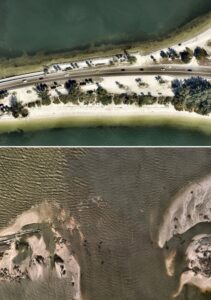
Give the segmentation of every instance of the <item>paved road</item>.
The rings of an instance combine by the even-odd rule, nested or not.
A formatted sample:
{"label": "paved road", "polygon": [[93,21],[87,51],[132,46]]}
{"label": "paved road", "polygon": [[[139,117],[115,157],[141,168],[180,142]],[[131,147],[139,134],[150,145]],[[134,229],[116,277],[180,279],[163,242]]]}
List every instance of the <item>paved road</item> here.
{"label": "paved road", "polygon": [[188,70],[189,66],[179,65],[165,65],[159,66],[153,66],[141,68],[142,67],[127,66],[121,67],[106,67],[87,69],[79,70],[81,69],[65,72],[60,72],[49,74],[44,75],[44,73],[35,73],[19,76],[8,78],[0,81],[0,89],[6,89],[8,90],[23,87],[34,85],[41,82],[46,82],[61,81],[68,80],[68,78],[75,79],[80,79],[94,77],[117,76],[123,76],[134,75],[138,76],[145,75],[171,75],[179,77],[180,76],[200,76],[205,77],[211,79],[211,67],[195,66]]}

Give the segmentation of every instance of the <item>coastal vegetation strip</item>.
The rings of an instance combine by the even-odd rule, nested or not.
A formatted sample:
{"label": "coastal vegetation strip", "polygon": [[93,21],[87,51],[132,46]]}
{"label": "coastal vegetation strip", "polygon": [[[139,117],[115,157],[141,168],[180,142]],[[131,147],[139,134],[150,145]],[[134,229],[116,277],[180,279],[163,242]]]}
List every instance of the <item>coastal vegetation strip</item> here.
{"label": "coastal vegetation strip", "polygon": [[[81,85],[84,81],[78,82],[75,80],[69,80],[64,83],[64,93],[63,93],[57,89],[57,93],[53,97],[50,93],[48,84],[43,83],[37,84],[34,89],[36,91],[38,99],[34,101],[28,101],[26,104],[16,97],[15,93],[12,94],[9,101],[9,105],[1,104],[0,105],[1,116],[12,114],[14,118],[23,117],[28,117],[31,108],[44,106],[63,104],[65,105],[69,103],[76,106],[81,104],[95,106],[100,104],[105,106],[113,104],[116,105],[134,105],[141,107],[144,105],[152,105],[156,103],[164,105],[172,104],[176,110],[183,111],[195,112],[202,115],[208,115],[211,111],[211,83],[207,80],[200,77],[193,77],[182,80],[174,79],[171,83],[171,87],[173,94],[172,96],[160,95],[154,96],[150,91],[146,94],[142,93],[138,94],[130,91],[128,92],[126,87],[120,82],[116,81],[116,85],[117,85],[121,93],[109,93],[100,83],[96,82],[96,89],[90,89],[86,91],[82,90]],[[140,78],[136,78],[135,80],[138,86],[143,86],[147,84]],[[156,79],[161,86],[167,82],[160,76],[156,76]],[[6,92],[0,94],[3,98],[7,96]],[[87,81],[93,83],[92,79],[87,79]],[[59,84],[55,83],[54,89]]]}

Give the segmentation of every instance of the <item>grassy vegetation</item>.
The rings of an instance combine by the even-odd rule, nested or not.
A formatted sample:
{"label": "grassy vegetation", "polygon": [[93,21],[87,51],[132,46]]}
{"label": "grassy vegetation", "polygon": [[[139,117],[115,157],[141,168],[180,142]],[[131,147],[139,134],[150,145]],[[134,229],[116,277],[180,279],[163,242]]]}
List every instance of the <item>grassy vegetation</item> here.
{"label": "grassy vegetation", "polygon": [[102,57],[113,55],[118,53],[126,49],[130,52],[136,51],[140,51],[144,54],[147,54],[153,51],[158,50],[171,45],[181,42],[190,38],[193,36],[198,34],[204,30],[208,29],[211,25],[211,12],[203,16],[199,17],[188,24],[176,30],[170,34],[166,36],[155,41],[148,41],[141,43],[126,44],[117,46],[115,45],[109,45],[101,47],[96,48],[92,48],[75,51],[59,53],[49,54],[38,53],[33,56],[24,55],[20,57],[8,59],[0,59],[0,78],[27,73],[42,70],[44,65],[48,65],[60,62],[74,61],[82,59]]}
{"label": "grassy vegetation", "polygon": [[26,117],[30,114],[29,113],[28,109],[24,106],[22,102],[17,100],[18,99],[14,96],[12,96],[10,107],[10,110],[14,118],[18,118],[21,117],[25,118]]}
{"label": "grassy vegetation", "polygon": [[[36,91],[39,98],[40,98],[42,106],[43,105],[50,105],[51,103],[50,95],[49,93],[49,89],[47,85],[48,84],[46,84],[41,83],[36,85]],[[39,105],[39,103],[35,103],[38,105]]]}

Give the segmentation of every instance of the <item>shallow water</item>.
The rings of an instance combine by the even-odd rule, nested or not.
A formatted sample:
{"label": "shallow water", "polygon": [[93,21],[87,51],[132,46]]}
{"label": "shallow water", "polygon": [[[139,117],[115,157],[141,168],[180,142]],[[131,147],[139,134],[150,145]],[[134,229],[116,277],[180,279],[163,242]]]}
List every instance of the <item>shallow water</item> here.
{"label": "shallow water", "polygon": [[[164,268],[163,250],[159,249],[156,243],[159,225],[165,210],[170,204],[175,193],[190,182],[202,177],[210,173],[211,159],[211,149],[0,149],[0,192],[1,196],[0,205],[0,227],[6,226],[10,220],[29,208],[34,204],[38,204],[45,200],[52,202],[57,201],[65,210],[70,211],[80,224],[80,229],[83,233],[87,241],[86,247],[74,241],[73,248],[81,266],[82,278],[82,291],[85,299],[102,300],[112,299],[119,300],[125,299],[132,300],[140,299],[151,300],[157,299],[170,300],[172,293],[176,290],[178,283],[177,278],[168,278]],[[0,285],[0,299],[17,299],[17,294],[20,299],[68,299],[68,283],[47,281],[43,283]],[[186,287],[177,300],[209,299],[210,294],[202,296],[199,291],[191,287]]]}
{"label": "shallow water", "polygon": [[74,128],[45,130],[32,132],[12,133],[0,134],[0,146],[59,146],[96,146],[94,145],[103,146],[142,146],[140,145],[149,146],[166,146],[170,145],[175,146],[206,146],[211,145],[211,135],[189,130],[171,128],[166,126],[146,127],[140,126],[142,127],[118,127]]}
{"label": "shallow water", "polygon": [[56,51],[64,49],[82,48],[85,44],[91,47],[100,43],[112,44],[127,41],[139,41],[163,35],[171,31],[181,25],[204,13],[208,12],[211,8],[211,2],[208,0],[177,0],[176,4],[168,0],[134,0],[128,1],[124,0],[109,0],[105,1],[93,0],[86,1],[82,0],[35,0],[24,0],[20,1],[12,0],[0,0],[0,54],[3,56],[12,56],[27,52],[32,54],[39,50],[44,51]]}

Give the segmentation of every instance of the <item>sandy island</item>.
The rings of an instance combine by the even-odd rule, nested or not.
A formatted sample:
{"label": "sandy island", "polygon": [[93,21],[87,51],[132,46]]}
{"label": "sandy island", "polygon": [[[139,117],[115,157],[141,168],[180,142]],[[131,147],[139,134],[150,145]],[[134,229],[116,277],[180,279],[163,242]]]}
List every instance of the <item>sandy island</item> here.
{"label": "sandy island", "polygon": [[[71,292],[70,299],[75,300],[81,300],[80,281],[80,267],[71,250],[71,244],[68,240],[63,238],[62,230],[69,230],[70,236],[73,230],[80,231],[77,223],[68,213],[56,205],[52,205],[47,202],[44,202],[40,205],[32,208],[18,216],[7,228],[0,230],[0,283],[25,280],[38,281],[42,281],[54,277],[61,281],[64,278],[69,279],[71,288]],[[81,232],[78,237],[82,237]],[[42,228],[45,228],[43,232]]]}
{"label": "sandy island", "polygon": [[[188,185],[188,186],[182,189],[172,200],[171,204],[164,215],[163,220],[159,229],[158,240],[158,246],[161,248],[166,248],[164,252],[168,252],[168,243],[176,236],[181,243],[183,234],[200,223],[211,223],[211,175],[209,175]],[[186,250],[185,255],[185,263],[183,267],[183,270],[180,275],[180,281],[178,289],[173,295],[175,297],[179,296],[185,284],[193,285],[199,288],[202,292],[211,291],[211,268],[210,264],[211,256],[211,234],[205,234],[203,232],[193,237]],[[175,271],[176,257],[178,248],[174,248],[169,251],[169,253],[164,255],[167,274],[169,276],[173,276]],[[180,257],[181,255],[181,248],[180,250]]]}

